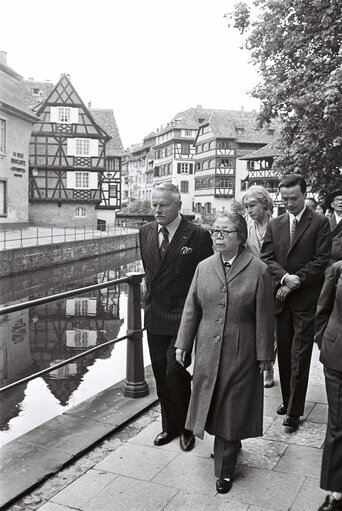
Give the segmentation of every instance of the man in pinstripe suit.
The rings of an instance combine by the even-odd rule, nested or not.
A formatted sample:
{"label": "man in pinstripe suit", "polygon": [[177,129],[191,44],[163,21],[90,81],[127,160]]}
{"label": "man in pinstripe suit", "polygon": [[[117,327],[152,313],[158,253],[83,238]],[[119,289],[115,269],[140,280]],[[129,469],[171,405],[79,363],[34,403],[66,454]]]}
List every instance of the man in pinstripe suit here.
{"label": "man in pinstripe suit", "polygon": [[175,437],[180,436],[180,447],[187,452],[194,447],[195,440],[193,434],[184,428],[191,391],[191,377],[187,370],[176,361],[174,344],[176,339],[184,304],[197,264],[202,260],[213,254],[211,237],[207,231],[189,221],[180,214],[181,200],[178,188],[170,183],[164,183],[154,188],[151,201],[155,220],[141,227],[139,234],[140,247],[146,282],[145,305],[145,322],[152,366],[156,382],[157,392],[160,401],[162,420],[162,432],[158,434],[154,442],[158,446],[171,442]]}

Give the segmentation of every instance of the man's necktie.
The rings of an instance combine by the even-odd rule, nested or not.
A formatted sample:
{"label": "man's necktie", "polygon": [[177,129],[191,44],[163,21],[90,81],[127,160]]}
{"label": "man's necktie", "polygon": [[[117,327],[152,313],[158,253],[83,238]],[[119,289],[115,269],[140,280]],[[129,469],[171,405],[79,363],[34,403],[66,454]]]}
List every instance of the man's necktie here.
{"label": "man's necktie", "polygon": [[298,224],[298,221],[295,217],[294,219],[291,226],[290,233],[290,244],[292,245],[296,230],[296,228]]}
{"label": "man's necktie", "polygon": [[169,246],[169,233],[168,229],[164,226],[162,226],[160,230],[161,234],[162,232],[163,239],[161,244],[159,248],[159,250],[161,258],[163,258],[167,249]]}

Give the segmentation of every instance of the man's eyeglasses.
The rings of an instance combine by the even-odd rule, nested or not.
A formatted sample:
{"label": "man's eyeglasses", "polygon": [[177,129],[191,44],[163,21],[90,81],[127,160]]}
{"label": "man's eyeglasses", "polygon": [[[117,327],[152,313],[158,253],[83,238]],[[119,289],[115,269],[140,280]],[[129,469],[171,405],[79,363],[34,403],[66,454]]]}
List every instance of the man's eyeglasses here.
{"label": "man's eyeglasses", "polygon": [[220,234],[222,238],[227,238],[231,232],[232,233],[237,232],[237,230],[219,229],[209,229],[209,233],[213,236],[216,237]]}

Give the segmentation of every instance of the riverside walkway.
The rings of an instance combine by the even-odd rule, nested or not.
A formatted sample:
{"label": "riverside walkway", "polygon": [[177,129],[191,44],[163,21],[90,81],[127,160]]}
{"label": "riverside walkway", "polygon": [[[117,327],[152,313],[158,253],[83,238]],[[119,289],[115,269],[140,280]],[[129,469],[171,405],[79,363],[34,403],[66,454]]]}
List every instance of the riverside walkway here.
{"label": "riverside walkway", "polygon": [[[316,511],[324,499],[326,493],[319,489],[320,466],[327,419],[327,404],[322,367],[318,360],[319,352],[315,344],[313,355],[305,414],[298,430],[293,433],[288,433],[282,425],[282,417],[277,416],[276,409],[281,402],[278,373],[274,388],[265,389],[264,437],[243,441],[232,491],[225,495],[216,494],[213,461],[210,457],[214,440],[207,435],[203,441],[197,440],[192,452],[181,452],[177,439],[162,447],[154,447],[153,440],[161,430],[160,413],[152,395],[145,411],[122,429],[108,436],[103,424],[106,420],[103,409],[98,409],[91,418],[93,429],[97,427],[106,438],[82,456],[77,458],[77,447],[84,449],[86,442],[93,443],[86,429],[82,431],[63,430],[63,421],[59,421],[59,450],[61,454],[67,449],[73,451],[74,461],[8,507],[10,511],[171,511]],[[31,479],[35,474],[41,478],[41,467],[52,454],[52,446],[47,445],[37,456],[32,450],[32,463],[24,469],[31,472]],[[9,469],[8,483],[13,485],[23,469],[17,459],[7,460]],[[31,436],[32,447],[39,446],[45,441],[37,434]],[[63,445],[62,435],[67,435]],[[131,401],[137,403],[139,398]]]}

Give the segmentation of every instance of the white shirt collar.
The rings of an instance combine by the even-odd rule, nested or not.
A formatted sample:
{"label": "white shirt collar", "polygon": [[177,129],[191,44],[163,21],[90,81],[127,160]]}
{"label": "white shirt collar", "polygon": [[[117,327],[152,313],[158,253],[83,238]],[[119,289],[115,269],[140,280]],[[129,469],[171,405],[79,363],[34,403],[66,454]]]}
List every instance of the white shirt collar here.
{"label": "white shirt collar", "polygon": [[232,266],[233,263],[237,256],[237,255],[235,256],[229,260],[226,259],[222,256],[221,256],[223,263],[226,262],[227,262]]}
{"label": "white shirt collar", "polygon": [[335,219],[337,224],[342,220],[342,214],[340,217],[334,210]]}
{"label": "white shirt collar", "polygon": [[291,213],[289,213],[290,221],[290,223],[291,225],[294,219],[295,218],[296,218],[298,222],[299,222],[306,208],[306,204],[303,209],[295,216]]}

